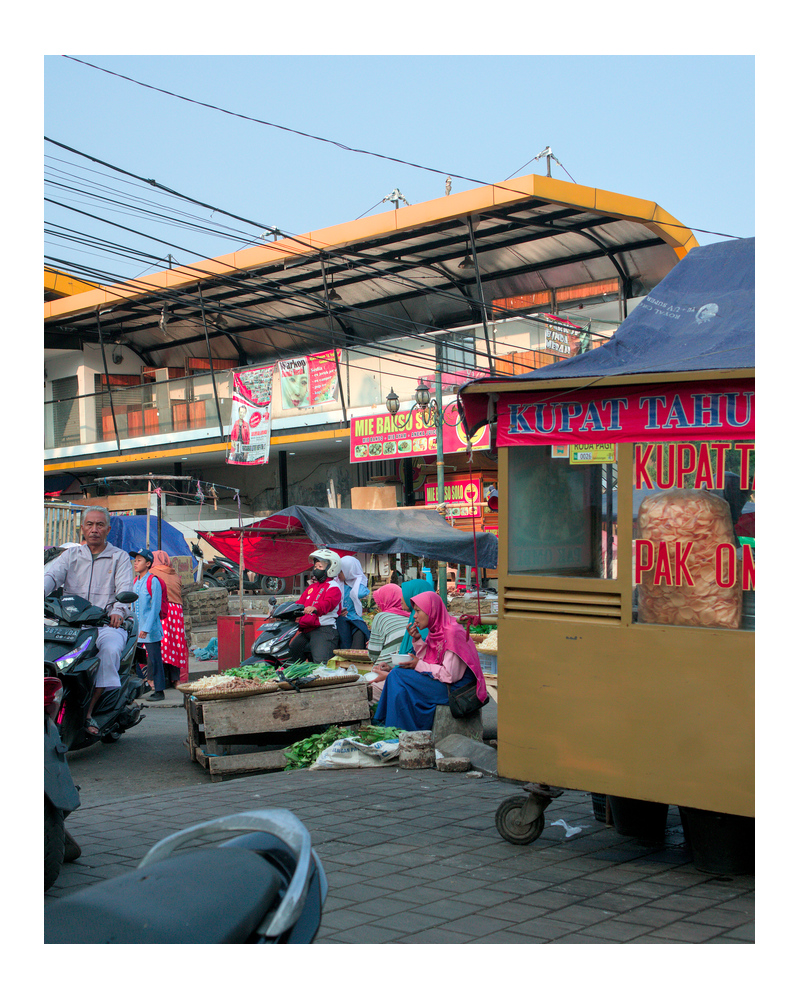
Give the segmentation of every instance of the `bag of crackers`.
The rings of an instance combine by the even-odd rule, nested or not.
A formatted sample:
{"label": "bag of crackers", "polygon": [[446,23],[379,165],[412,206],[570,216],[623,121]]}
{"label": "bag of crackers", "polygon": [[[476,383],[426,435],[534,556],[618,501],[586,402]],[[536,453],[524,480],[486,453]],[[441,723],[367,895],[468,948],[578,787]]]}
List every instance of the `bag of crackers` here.
{"label": "bag of crackers", "polygon": [[[734,553],[736,545],[729,505],[723,498],[703,490],[673,489],[647,498],[641,503],[638,516],[638,538],[653,542],[651,566],[643,571],[638,590],[638,621],[647,623],[736,629],[740,628],[742,599],[740,562],[734,557],[717,561],[719,546],[728,542]],[[728,587],[731,572],[735,574],[735,583]]]}

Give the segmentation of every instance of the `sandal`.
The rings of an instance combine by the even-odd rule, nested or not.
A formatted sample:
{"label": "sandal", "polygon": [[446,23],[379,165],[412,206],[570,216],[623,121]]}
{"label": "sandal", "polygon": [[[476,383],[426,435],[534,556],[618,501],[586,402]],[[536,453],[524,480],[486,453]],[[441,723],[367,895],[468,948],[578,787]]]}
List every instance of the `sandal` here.
{"label": "sandal", "polygon": [[99,727],[93,719],[92,717],[88,717],[85,722],[84,727],[88,735],[95,736],[99,735]]}

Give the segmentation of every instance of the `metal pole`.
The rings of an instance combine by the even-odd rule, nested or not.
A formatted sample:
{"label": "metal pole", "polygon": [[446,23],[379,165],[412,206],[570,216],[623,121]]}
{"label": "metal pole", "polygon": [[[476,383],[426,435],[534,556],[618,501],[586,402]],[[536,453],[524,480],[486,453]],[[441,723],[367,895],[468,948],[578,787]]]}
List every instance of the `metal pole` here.
{"label": "metal pole", "polygon": [[[436,465],[437,469],[437,496],[439,504],[444,502],[444,466],[443,433],[444,428],[442,398],[442,370],[440,359],[436,367],[436,408],[438,425],[436,429],[437,453]],[[447,563],[439,561],[438,585],[439,597],[447,604]]]}
{"label": "metal pole", "polygon": [[149,549],[150,545],[150,528],[151,506],[152,479],[148,479],[148,496],[147,509],[146,532],[146,548]]}
{"label": "metal pole", "polygon": [[162,535],[162,504],[160,487],[156,490],[157,506],[157,545],[159,551],[162,547],[161,541]]}
{"label": "metal pole", "polygon": [[478,295],[481,305],[481,311],[489,370],[492,375],[494,374],[494,364],[491,351],[489,333],[487,323],[487,315],[485,302],[482,289],[480,272],[474,237],[474,231],[471,216],[467,216],[467,222],[469,231],[472,256],[474,263]]}
{"label": "metal pole", "polygon": [[243,581],[244,567],[243,558],[244,536],[243,531],[240,536],[239,573],[240,623],[240,664],[245,658],[245,616],[243,604]]}
{"label": "metal pole", "polygon": [[98,311],[97,316],[97,322],[98,336],[101,350],[106,381],[115,436],[117,446],[117,450],[121,453],[121,448],[111,388],[110,378],[108,370],[105,348]]}
{"label": "metal pole", "polygon": [[215,401],[219,427],[220,437],[224,438],[225,434],[222,420],[214,369],[213,360],[211,352],[210,341],[208,332],[201,287],[198,283],[198,289],[201,307],[203,324],[208,355],[211,378]]}

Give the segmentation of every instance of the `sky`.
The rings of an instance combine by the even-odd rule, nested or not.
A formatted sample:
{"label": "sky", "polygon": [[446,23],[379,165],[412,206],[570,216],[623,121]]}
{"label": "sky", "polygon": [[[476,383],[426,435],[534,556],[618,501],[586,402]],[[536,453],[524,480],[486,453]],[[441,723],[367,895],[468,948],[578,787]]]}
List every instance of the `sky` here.
{"label": "sky", "polygon": [[[260,238],[269,226],[297,235],[391,209],[386,198],[396,187],[411,205],[443,196],[447,174],[455,192],[529,173],[546,174],[546,159],[533,159],[548,145],[559,162],[551,162],[553,177],[653,201],[693,230],[700,244],[754,235],[755,59],[750,55],[107,55],[74,52],[44,57],[44,136],[80,152],[251,221],[249,225],[157,193],[150,187],[45,141],[44,256],[68,270],[73,262],[109,275],[132,276],[178,264],[226,253]],[[130,212],[133,198],[147,198],[149,208],[216,230],[203,233]],[[136,249],[135,260],[83,242],[85,234]],[[78,62],[76,58],[133,79],[137,84]],[[153,86],[223,111],[154,91]],[[124,204],[98,201],[100,192]],[[102,223],[74,210],[105,217]]]}

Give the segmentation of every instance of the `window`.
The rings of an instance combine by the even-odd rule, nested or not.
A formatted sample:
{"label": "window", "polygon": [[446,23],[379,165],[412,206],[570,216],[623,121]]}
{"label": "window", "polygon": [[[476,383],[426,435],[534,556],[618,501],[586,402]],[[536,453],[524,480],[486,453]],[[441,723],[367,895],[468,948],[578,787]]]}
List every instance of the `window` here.
{"label": "window", "polygon": [[754,442],[688,442],[635,444],[634,448],[633,517],[633,620],[641,623],[754,630],[755,543],[754,538]]}
{"label": "window", "polygon": [[512,574],[544,575],[614,579],[616,575],[616,539],[615,524],[616,464],[580,460],[570,447],[560,448],[548,446],[512,447],[508,451],[509,471],[508,524],[508,572]]}

